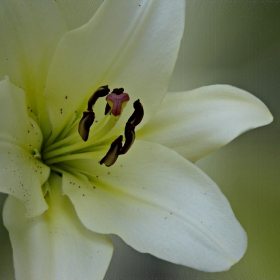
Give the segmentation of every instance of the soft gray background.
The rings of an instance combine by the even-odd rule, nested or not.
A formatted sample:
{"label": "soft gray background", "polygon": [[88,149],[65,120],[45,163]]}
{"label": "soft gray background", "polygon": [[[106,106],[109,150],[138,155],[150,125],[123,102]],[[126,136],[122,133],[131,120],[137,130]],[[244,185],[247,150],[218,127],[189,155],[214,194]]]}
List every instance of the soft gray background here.
{"label": "soft gray background", "polygon": [[[260,98],[270,109],[275,118],[271,125],[246,133],[225,147],[197,163],[220,187],[229,200],[236,215],[248,234],[249,246],[244,258],[229,271],[220,273],[207,273],[199,272],[189,268],[168,263],[147,254],[140,254],[128,246],[118,237],[112,236],[115,247],[114,255],[105,280],[137,280],[226,279],[230,280],[243,279],[255,280],[272,279],[280,279],[280,182],[279,178],[280,170],[279,126],[280,102],[280,1],[253,1],[193,0],[187,1],[186,18],[186,27],[178,60],[170,86],[170,91],[181,91],[212,84],[230,84],[245,89]],[[13,279],[12,256],[7,232],[4,230],[0,219],[0,279]],[[95,7],[84,9],[76,5],[77,1],[72,0],[69,8],[74,16],[86,10],[89,18],[94,11]],[[70,27],[75,27],[82,23],[77,15],[77,20],[68,23]],[[6,197],[0,194],[0,206]],[[63,6],[64,0],[60,0],[59,5]],[[85,0],[84,6],[91,1]],[[65,15],[70,13],[64,9]]]}

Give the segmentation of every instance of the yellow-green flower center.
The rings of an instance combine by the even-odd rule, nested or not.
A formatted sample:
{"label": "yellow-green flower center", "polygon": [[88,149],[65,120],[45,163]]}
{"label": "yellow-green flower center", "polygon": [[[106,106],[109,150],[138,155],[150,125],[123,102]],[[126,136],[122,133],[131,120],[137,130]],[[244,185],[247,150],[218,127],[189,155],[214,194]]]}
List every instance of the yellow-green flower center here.
{"label": "yellow-green flower center", "polygon": [[[142,120],[144,113],[143,108],[139,100],[134,102],[134,112],[128,120],[124,131],[125,141],[122,145],[123,135],[117,137],[108,134],[115,126],[126,104],[129,100],[129,95],[125,93],[123,88],[114,89],[109,95],[109,86],[102,86],[92,95],[88,102],[87,110],[83,112],[83,115],[78,125],[78,133],[74,133],[67,135],[62,139],[44,147],[42,151],[42,158],[45,164],[46,164],[55,170],[57,165],[58,164],[66,161],[78,159],[94,159],[107,166],[113,165],[116,161],[119,155],[125,154],[131,147],[135,139],[135,128]],[[107,104],[105,110],[105,115],[101,121],[97,123],[94,122],[95,119],[94,106],[99,97],[106,97]],[[104,151],[108,150],[108,152],[104,155]]]}

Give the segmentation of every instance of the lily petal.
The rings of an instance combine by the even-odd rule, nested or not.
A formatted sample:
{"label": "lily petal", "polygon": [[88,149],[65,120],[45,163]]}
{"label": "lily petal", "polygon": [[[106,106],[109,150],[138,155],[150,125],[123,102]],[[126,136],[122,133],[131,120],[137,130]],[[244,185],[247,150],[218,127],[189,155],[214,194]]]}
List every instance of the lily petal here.
{"label": "lily petal", "polygon": [[[54,139],[61,133],[62,129],[70,125],[75,118],[80,118],[86,107],[88,99],[99,86],[109,85],[111,89],[115,87],[124,87],[126,92],[130,94],[131,100],[140,99],[145,109],[145,122],[154,113],[166,93],[168,85],[175,63],[184,27],[184,11],[185,1],[151,0],[130,1],[122,0],[118,1],[112,0],[106,0],[101,6],[89,23],[66,34],[60,43],[56,52],[54,58],[47,81],[45,93],[51,120],[54,125],[52,138]],[[98,105],[95,111],[97,116],[104,116],[105,100],[102,106]],[[133,110],[131,105],[131,110],[124,110],[123,118],[127,120]]]}
{"label": "lily petal", "polygon": [[83,0],[79,1],[75,0],[56,0],[56,2],[64,18],[69,29],[70,30],[77,28],[87,23],[98,9],[101,4],[104,0]]}
{"label": "lily petal", "polygon": [[251,129],[266,125],[272,122],[273,118],[266,105],[257,98],[246,91],[227,85],[216,85],[203,87],[187,92],[168,93],[162,103],[159,109],[147,125],[137,132],[137,138],[159,143],[176,151],[190,161],[194,162],[204,157],[225,145],[241,134]]}
{"label": "lily petal", "polygon": [[13,85],[9,81],[7,77],[6,79],[0,82],[0,155],[1,159],[0,164],[0,175],[1,179],[0,186],[0,191],[6,193],[13,195],[22,201],[26,208],[26,216],[32,216],[39,215],[47,209],[47,205],[44,199],[41,187],[48,178],[50,171],[49,167],[45,165],[41,162],[39,153],[42,143],[42,133],[36,123],[27,115],[24,91]]}
{"label": "lily petal", "polygon": [[78,161],[69,163],[69,168],[81,172],[80,174],[63,173],[63,190],[69,197],[74,205],[80,219],[86,227],[96,232],[117,234],[127,243],[139,251],[149,253],[166,260],[204,271],[219,271],[226,270],[241,258],[246,250],[247,242],[246,234],[236,219],[227,200],[213,181],[194,165],[170,149],[154,143],[143,141],[135,141],[133,148],[123,157],[119,157],[118,162],[109,169],[91,161]]}
{"label": "lily petal", "polygon": [[41,100],[41,96],[45,83],[49,67],[59,40],[67,30],[61,14],[54,1],[10,0],[1,0],[0,5],[0,36],[1,40],[0,47],[0,79],[7,75],[10,77],[12,83],[24,89],[27,94],[27,103],[32,108],[34,113],[37,114],[37,105]]}
{"label": "lily petal", "polygon": [[33,280],[42,279],[58,280],[65,279],[103,279],[112,255],[113,247],[109,237],[93,233],[86,229],[79,220],[71,203],[67,197],[61,196],[60,188],[61,184],[61,178],[57,175],[52,174],[49,181],[50,183],[51,191],[46,199],[49,204],[49,210],[42,215],[31,219],[26,219],[23,214],[24,210],[22,203],[13,197],[9,196],[5,204],[3,216],[5,225],[9,232],[13,249],[16,278]]}

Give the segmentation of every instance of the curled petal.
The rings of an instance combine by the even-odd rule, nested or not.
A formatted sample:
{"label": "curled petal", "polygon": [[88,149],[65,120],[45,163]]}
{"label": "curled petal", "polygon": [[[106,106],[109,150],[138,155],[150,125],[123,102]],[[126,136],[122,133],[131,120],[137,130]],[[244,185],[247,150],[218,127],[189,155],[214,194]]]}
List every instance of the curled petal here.
{"label": "curled petal", "polygon": [[113,233],[118,235],[128,244],[139,251],[149,253],[165,260],[184,265],[203,271],[219,271],[226,270],[239,260],[243,255],[247,246],[247,239],[246,234],[236,219],[227,200],[214,182],[197,167],[173,151],[160,145],[144,141],[135,140],[133,149],[123,157],[119,157],[118,162],[111,166],[109,171],[93,161],[74,161],[68,163],[68,168],[76,171],[76,173],[63,173],[63,190],[70,198],[82,222],[87,228],[100,233]]}
{"label": "curled petal", "polygon": [[[54,1],[10,0],[0,0],[0,36],[1,40],[0,49],[0,81],[7,74],[10,78],[12,83],[24,89],[27,95],[27,103],[33,110],[36,115],[40,115],[40,120],[48,118],[44,109],[44,101],[42,94],[45,85],[48,72],[54,54],[59,41],[67,29],[61,14]],[[49,126],[45,119],[44,127]]]}
{"label": "curled petal", "polygon": [[43,164],[40,158],[40,152],[43,139],[41,131],[36,122],[28,117],[26,109],[25,96],[23,90],[11,84],[7,78],[0,82],[0,159],[0,175],[1,179],[0,186],[0,191],[6,193],[10,194],[20,199],[25,206],[25,211],[27,216],[35,216],[41,214],[47,209],[47,205],[44,199],[41,187],[48,178],[50,171],[49,167]]}
{"label": "curled petal", "polygon": [[[75,111],[82,112],[87,101],[94,89],[106,83],[111,87],[124,87],[132,100],[140,99],[145,109],[145,122],[153,115],[166,93],[169,81],[175,64],[184,26],[185,0],[174,1],[164,0],[144,0],[136,1],[118,0],[109,0],[104,2],[90,21],[81,27],[67,33],[60,42],[54,57],[46,84],[45,95],[53,128],[52,140],[56,139],[62,130],[75,119],[76,115]],[[103,106],[98,106],[99,110],[95,111],[97,119],[104,114]],[[123,119],[127,120],[131,113],[128,109],[123,111]]]}
{"label": "curled petal", "polygon": [[13,249],[15,271],[17,279],[23,279],[34,280],[41,279],[58,280],[65,279],[69,280],[84,279],[96,279],[102,280],[108,267],[112,254],[113,248],[109,237],[93,233],[84,227],[79,220],[71,203],[67,197],[63,197],[60,190],[61,184],[61,178],[57,175],[52,174],[49,181],[51,192],[47,195],[46,199],[49,205],[49,210],[44,214],[34,218],[28,219],[23,216],[24,211],[23,206],[20,201],[10,196],[5,203],[3,215],[6,228],[8,229]]}
{"label": "curled petal", "polygon": [[254,96],[243,90],[227,85],[216,85],[203,87],[187,92],[168,93],[151,121],[137,133],[137,138],[159,143],[176,151],[189,160],[194,162],[204,157],[225,145],[241,134],[251,129],[269,124],[273,119],[272,115],[264,103]]}

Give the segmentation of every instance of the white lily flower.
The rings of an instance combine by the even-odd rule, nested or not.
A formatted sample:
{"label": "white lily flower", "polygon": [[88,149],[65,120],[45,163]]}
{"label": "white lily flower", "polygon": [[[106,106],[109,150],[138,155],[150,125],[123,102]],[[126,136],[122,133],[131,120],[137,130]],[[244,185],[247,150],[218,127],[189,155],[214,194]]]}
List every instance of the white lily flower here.
{"label": "white lily flower", "polygon": [[[4,223],[9,232],[13,250],[16,279],[57,279],[103,279],[111,258],[113,247],[107,234],[113,233],[118,235],[127,243],[138,251],[149,253],[168,261],[205,271],[220,271],[228,269],[242,258],[247,246],[246,234],[234,215],[228,202],[214,182],[192,163],[229,142],[243,132],[272,122],[271,113],[262,102],[247,92],[230,86],[222,85],[205,87],[188,92],[166,93],[170,77],[176,60],[184,25],[184,0],[105,1],[90,21],[78,29],[68,31],[58,8],[53,1],[1,0],[0,5],[1,36],[0,55],[1,136],[0,141],[0,191],[9,194],[4,207]],[[108,88],[107,84],[116,93],[108,95]],[[108,112],[104,117],[105,106]]]}

